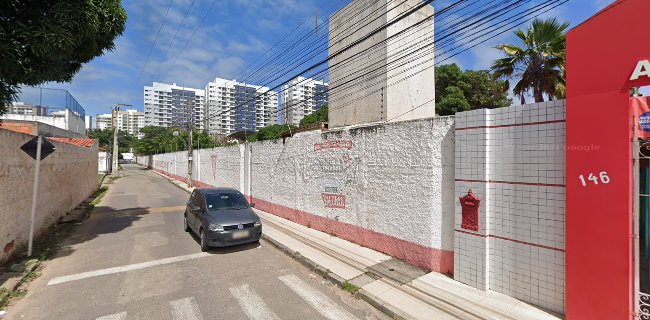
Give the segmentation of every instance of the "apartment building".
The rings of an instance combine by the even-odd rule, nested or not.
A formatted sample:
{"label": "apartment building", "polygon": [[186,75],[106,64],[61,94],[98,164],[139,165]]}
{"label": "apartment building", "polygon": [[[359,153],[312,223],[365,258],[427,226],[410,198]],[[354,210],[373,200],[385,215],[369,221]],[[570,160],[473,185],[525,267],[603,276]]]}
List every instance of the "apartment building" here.
{"label": "apartment building", "polygon": [[[130,109],[123,111],[118,111],[116,115],[116,125],[119,130],[127,132],[132,135],[142,138],[144,135],[139,130],[145,126],[145,113],[137,110]],[[112,129],[112,114],[96,114],[96,129]]]}
{"label": "apartment building", "polygon": [[86,130],[92,130],[93,128],[93,120],[92,116],[85,116],[84,118],[85,126]]}
{"label": "apartment building", "polygon": [[132,135],[142,138],[144,135],[140,133],[140,129],[145,126],[145,113],[137,110],[128,110],[124,111],[119,111],[116,118],[117,126],[121,131],[125,131]]}
{"label": "apartment building", "polygon": [[96,122],[95,129],[100,130],[107,129],[111,129],[112,127],[112,115],[110,114],[97,114],[95,118]]}
{"label": "apartment building", "polygon": [[17,102],[13,102],[8,108],[7,113],[12,114],[28,115],[37,116],[48,116],[47,108],[38,105],[34,105]]}
{"label": "apartment building", "polygon": [[[205,125],[204,90],[179,86],[175,83],[169,84],[154,82],[152,86],[148,86],[144,87],[144,116],[145,126],[155,126],[168,127],[187,128],[188,123],[192,123],[194,128],[202,130],[206,129]],[[191,107],[192,112],[188,112],[188,106]]]}
{"label": "apartment building", "polygon": [[269,91],[269,88],[242,83],[232,80],[217,78],[213,81],[208,83],[205,89],[205,105],[207,110],[206,117],[206,126],[210,134],[222,134],[226,135],[238,132],[246,131],[253,132],[264,127],[278,123],[277,113],[279,96],[277,92],[273,91]]}
{"label": "apartment building", "polygon": [[296,77],[282,87],[282,103],[280,111],[281,122],[288,124],[298,125],[303,118],[324,106],[328,104],[328,96],[329,84],[325,82],[303,77]]}

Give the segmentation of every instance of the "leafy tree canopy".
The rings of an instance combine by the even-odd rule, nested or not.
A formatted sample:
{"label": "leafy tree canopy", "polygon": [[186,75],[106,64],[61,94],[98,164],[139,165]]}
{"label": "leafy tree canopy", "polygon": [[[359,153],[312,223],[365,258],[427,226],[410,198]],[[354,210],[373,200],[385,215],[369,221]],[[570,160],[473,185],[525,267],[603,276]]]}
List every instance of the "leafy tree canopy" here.
{"label": "leafy tree canopy", "polygon": [[[88,137],[93,139],[97,139],[100,147],[112,152],[113,146],[113,129],[96,129],[88,131]],[[137,139],[136,137],[124,131],[119,131],[118,136],[118,152],[121,153],[129,152],[134,146]]]}
{"label": "leafy tree canopy", "polygon": [[[189,131],[180,130],[173,128],[167,128],[155,126],[148,126],[139,130],[145,137],[136,141],[134,147],[134,151],[141,155],[148,155],[167,152],[183,150],[188,150]],[[205,131],[193,130],[192,145],[194,149],[212,148],[221,145]],[[174,132],[178,132],[175,136]]]}
{"label": "leafy tree canopy", "polygon": [[306,127],[314,123],[320,122],[324,122],[327,123],[328,121],[328,106],[326,105],[320,108],[312,113],[306,116],[300,121],[299,126],[302,127]]}
{"label": "leafy tree canopy", "polygon": [[452,115],[458,112],[484,108],[488,109],[505,107],[510,106],[512,102],[507,93],[508,90],[506,81],[496,80],[490,72],[486,70],[461,70],[459,66],[455,64],[450,64],[436,67],[435,71],[436,83],[436,113],[439,115]]}
{"label": "leafy tree canopy", "polygon": [[0,53],[0,114],[6,113],[6,105],[11,104],[19,90],[19,85],[38,85],[48,82],[69,82],[81,68],[83,63],[87,63],[94,58],[114,49],[114,40],[124,32],[127,15],[119,0],[1,0],[0,5],[0,42],[2,46]]}
{"label": "leafy tree canopy", "polygon": [[276,124],[276,125],[267,126],[259,130],[252,135],[248,136],[248,140],[249,142],[269,140],[273,140],[281,138],[281,134],[291,129],[295,129],[296,127],[292,125],[280,125]]}

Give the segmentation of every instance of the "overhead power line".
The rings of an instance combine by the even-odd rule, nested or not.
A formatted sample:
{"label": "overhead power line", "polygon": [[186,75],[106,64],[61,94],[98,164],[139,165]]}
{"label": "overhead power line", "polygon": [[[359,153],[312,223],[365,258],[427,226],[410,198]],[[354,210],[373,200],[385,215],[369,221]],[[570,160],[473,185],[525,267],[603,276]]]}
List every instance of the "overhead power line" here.
{"label": "overhead power line", "polygon": [[146,59],[140,71],[136,82],[140,82],[139,81],[144,71],[145,70],[151,55],[153,49],[159,37],[161,31],[164,25],[169,12],[173,2],[173,0],[170,0],[169,4],[167,8],[164,16],[161,22],[161,24],[156,35],[154,40],[150,48]]}
{"label": "overhead power line", "polygon": [[162,78],[164,80],[167,76],[176,63],[178,59],[195,35],[198,30],[202,25],[214,6],[217,0],[213,0],[213,1],[203,17],[200,22],[193,31],[191,35],[187,40],[183,46],[174,59],[174,60],[170,66],[167,70]]}
{"label": "overhead power line", "polygon": [[[169,51],[177,36],[192,8],[196,0],[192,0],[185,14],[173,36],[165,52],[165,57],[168,55]],[[163,62],[161,59],[156,69],[152,75],[155,79],[155,76],[158,72]]]}
{"label": "overhead power line", "polygon": [[[485,35],[489,35],[489,32],[491,32],[499,29],[495,29],[495,25],[497,27],[504,27],[499,25],[501,22],[509,20],[507,19],[512,19],[513,17],[517,18],[517,15],[528,15],[533,12],[533,8],[535,10],[539,10],[540,7],[545,7],[541,5],[537,6],[516,15],[503,20],[502,20],[496,24],[494,24],[491,26],[494,30],[488,30],[488,28],[484,28],[481,30],[486,30],[487,30],[487,31],[482,35],[476,37],[465,43],[470,43],[475,40]],[[554,3],[558,3],[554,6],[551,8],[543,12],[546,12],[562,4],[567,2],[568,0],[559,3],[558,0],[549,0],[543,4],[547,6],[550,4]],[[327,90],[323,94],[330,92],[333,90],[336,90],[343,87],[345,84],[355,80],[356,79],[353,79],[341,85],[337,86],[332,86]],[[522,24],[526,21],[528,21],[533,18],[524,21],[520,21],[520,22],[505,30],[498,33],[497,34],[501,34],[518,26]],[[209,118],[229,112],[238,107],[238,106],[233,107],[235,108],[230,108],[229,110],[225,110],[221,112],[210,117]],[[475,25],[468,25],[470,26],[465,26],[462,28],[456,31],[457,33],[466,30],[470,27],[472,27]],[[484,42],[496,36],[497,35],[495,35],[490,38],[486,39],[484,39],[480,42],[474,44],[472,47],[474,47],[479,44]],[[460,52],[453,54],[456,55],[464,51],[469,50],[469,48],[466,48]],[[386,64],[387,65],[392,64],[400,60],[395,60],[397,61],[392,61]],[[479,22],[483,21],[483,25],[487,19],[481,19],[477,21]],[[299,102],[295,105],[291,107],[294,107],[299,106],[301,102]],[[443,40],[446,38],[442,37],[438,39],[438,41]],[[415,52],[411,52],[407,55],[411,55],[418,51],[413,51]],[[276,113],[280,110],[276,110],[276,111],[271,113],[271,114]],[[368,73],[364,74],[360,76],[367,76]],[[502,16],[503,15],[505,11],[501,11]],[[418,73],[423,71],[425,70],[421,70],[417,72],[415,73]],[[408,77],[414,76],[412,74],[407,76]],[[447,36],[446,37],[449,37],[454,34],[451,34]],[[435,64],[437,65],[442,61],[438,61],[439,62]],[[448,57],[444,60],[451,58],[452,57]],[[474,20],[474,24],[478,23]],[[535,15],[537,16],[544,13],[539,13],[541,14]],[[442,11],[437,12],[441,14]],[[522,0],[521,0],[517,2],[522,2]],[[302,102],[306,101],[307,100],[303,100]],[[244,103],[251,102],[249,101],[248,101]],[[400,67],[402,66],[398,66],[396,67]],[[418,23],[414,24],[417,25]],[[300,74],[304,74],[304,71],[303,73]],[[400,79],[398,82],[401,81]],[[426,20],[428,19],[423,19]],[[466,21],[468,20],[463,20]],[[323,70],[326,71],[328,70]],[[404,70],[407,71],[409,70]],[[400,72],[403,73],[405,72]]]}

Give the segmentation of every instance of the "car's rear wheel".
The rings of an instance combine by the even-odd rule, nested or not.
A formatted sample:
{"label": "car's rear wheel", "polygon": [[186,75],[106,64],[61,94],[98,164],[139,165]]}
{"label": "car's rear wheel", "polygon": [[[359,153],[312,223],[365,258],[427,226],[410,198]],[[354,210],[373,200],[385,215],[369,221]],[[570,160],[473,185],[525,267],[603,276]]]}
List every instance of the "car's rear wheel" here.
{"label": "car's rear wheel", "polygon": [[185,232],[189,232],[190,230],[187,220],[187,215],[184,215],[183,228]]}
{"label": "car's rear wheel", "polygon": [[209,250],[209,246],[208,246],[205,232],[201,229],[200,232],[200,244],[202,252],[206,252]]}

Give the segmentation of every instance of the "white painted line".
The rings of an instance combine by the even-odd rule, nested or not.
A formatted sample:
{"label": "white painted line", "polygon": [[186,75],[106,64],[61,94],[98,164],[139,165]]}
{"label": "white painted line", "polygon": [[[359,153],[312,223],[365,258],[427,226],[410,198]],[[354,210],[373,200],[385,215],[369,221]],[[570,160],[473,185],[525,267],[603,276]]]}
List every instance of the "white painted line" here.
{"label": "white painted line", "polygon": [[64,276],[54,278],[49,281],[47,285],[52,285],[89,278],[105,275],[113,274],[142,269],[185,261],[210,256],[210,253],[197,253],[188,255],[168,258],[140,263],[91,271],[87,272]]}
{"label": "white painted line", "polygon": [[121,312],[121,313],[105,316],[97,318],[95,319],[98,320],[122,320],[126,319],[127,312]]}
{"label": "white painted line", "polygon": [[281,320],[264,302],[261,298],[247,283],[238,287],[229,288],[230,292],[235,298],[250,320]]}
{"label": "white painted line", "polygon": [[358,320],[356,317],[341,307],[322,293],[314,289],[295,275],[292,274],[279,277],[280,280],[309,304],[324,317],[331,320]]}
{"label": "white painted line", "polygon": [[172,308],[172,316],[173,320],[202,320],[203,318],[200,312],[198,305],[193,297],[190,297],[169,302]]}

